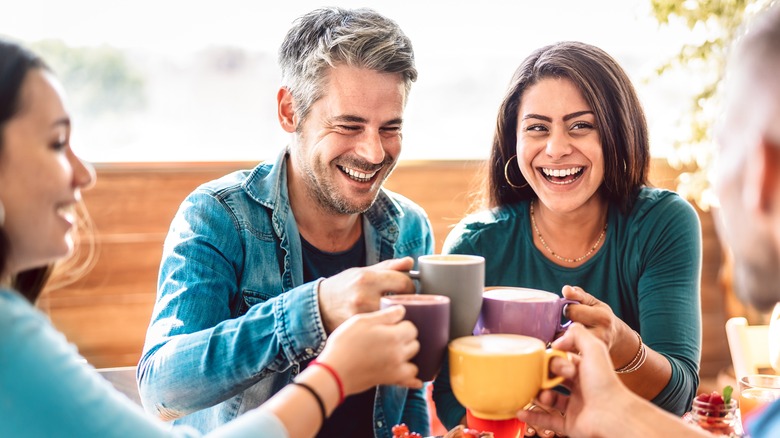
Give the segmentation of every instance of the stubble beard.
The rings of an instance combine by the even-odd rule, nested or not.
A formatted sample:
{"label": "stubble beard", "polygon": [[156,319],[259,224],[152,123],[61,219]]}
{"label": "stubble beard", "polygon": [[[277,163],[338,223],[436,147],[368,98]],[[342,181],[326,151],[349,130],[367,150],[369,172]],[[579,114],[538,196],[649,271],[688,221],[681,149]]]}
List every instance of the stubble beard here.
{"label": "stubble beard", "polygon": [[[367,200],[359,202],[343,194],[332,179],[321,178],[317,175],[328,175],[331,170],[328,165],[323,165],[319,160],[312,167],[301,162],[305,177],[305,184],[308,195],[316,202],[318,207],[328,214],[345,215],[362,214],[372,206],[378,196],[379,190],[384,182],[390,174],[394,165],[394,161],[388,157],[382,164],[382,168],[374,181],[373,195]],[[361,167],[365,169],[366,165]]]}

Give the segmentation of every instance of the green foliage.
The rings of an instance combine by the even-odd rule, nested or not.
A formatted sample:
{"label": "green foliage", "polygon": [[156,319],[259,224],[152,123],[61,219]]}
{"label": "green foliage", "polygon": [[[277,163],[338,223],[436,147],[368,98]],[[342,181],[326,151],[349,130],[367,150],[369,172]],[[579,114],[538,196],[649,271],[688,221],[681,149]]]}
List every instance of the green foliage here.
{"label": "green foliage", "polygon": [[141,109],[145,106],[144,81],[140,73],[132,69],[122,53],[118,50],[107,46],[99,47],[71,47],[58,40],[43,40],[30,44],[32,49],[42,56],[61,80],[76,111],[95,117],[103,115],[112,115],[130,112]]}
{"label": "green foliage", "polygon": [[698,87],[692,95],[689,107],[679,119],[687,125],[687,134],[674,143],[675,156],[669,157],[670,165],[687,170],[681,174],[677,190],[687,198],[695,202],[703,209],[710,208],[714,198],[711,189],[710,174],[716,150],[712,136],[712,128],[720,106],[720,85],[725,73],[725,66],[728,49],[745,24],[755,12],[762,10],[777,0],[651,0],[653,16],[663,26],[684,25],[695,35],[699,36],[699,41],[683,44],[675,56],[656,69],[658,77],[679,69],[695,79],[692,83]]}

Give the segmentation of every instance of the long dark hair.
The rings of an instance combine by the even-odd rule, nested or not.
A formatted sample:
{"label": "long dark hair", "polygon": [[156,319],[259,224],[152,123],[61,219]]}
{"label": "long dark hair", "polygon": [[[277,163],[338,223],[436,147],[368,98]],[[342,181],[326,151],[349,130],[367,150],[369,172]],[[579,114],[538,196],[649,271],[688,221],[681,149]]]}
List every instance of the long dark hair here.
{"label": "long dark hair", "polygon": [[[533,190],[528,186],[517,189],[507,183],[504,170],[507,162],[516,154],[518,111],[523,94],[528,88],[545,78],[566,78],[574,82],[594,112],[604,155],[604,180],[600,189],[608,201],[616,203],[623,212],[630,210],[639,188],[646,186],[650,162],[648,130],[643,109],[628,76],[612,57],[597,47],[579,42],[562,42],[537,49],[523,61],[514,74],[499,110],[490,159],[487,163],[488,178],[484,196],[487,207],[496,207],[535,197]],[[525,180],[517,167],[511,165],[507,175],[514,185],[523,186]]]}
{"label": "long dark hair", "polygon": [[[40,57],[16,43],[0,38],[0,158],[4,145],[4,133],[6,124],[20,111],[21,102],[20,91],[29,71],[36,69],[49,69]],[[19,272],[12,280],[12,286],[33,303],[38,298],[52,270],[51,265]],[[7,260],[10,249],[10,241],[1,223],[0,225],[0,273],[4,272],[7,267]]]}

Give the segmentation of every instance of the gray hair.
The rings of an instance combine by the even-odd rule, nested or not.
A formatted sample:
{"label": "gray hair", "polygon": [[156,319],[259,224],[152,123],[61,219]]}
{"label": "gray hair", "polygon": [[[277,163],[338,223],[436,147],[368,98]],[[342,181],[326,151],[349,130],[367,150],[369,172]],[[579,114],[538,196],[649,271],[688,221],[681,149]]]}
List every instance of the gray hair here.
{"label": "gray hair", "polygon": [[322,97],[328,69],[340,65],[365,68],[385,73],[400,73],[404,81],[406,98],[417,75],[411,42],[395,22],[368,8],[350,9],[331,7],[317,9],[298,18],[288,32],[279,50],[279,63],[282,74],[282,84],[293,95],[294,109],[300,120],[305,119],[313,103]]}

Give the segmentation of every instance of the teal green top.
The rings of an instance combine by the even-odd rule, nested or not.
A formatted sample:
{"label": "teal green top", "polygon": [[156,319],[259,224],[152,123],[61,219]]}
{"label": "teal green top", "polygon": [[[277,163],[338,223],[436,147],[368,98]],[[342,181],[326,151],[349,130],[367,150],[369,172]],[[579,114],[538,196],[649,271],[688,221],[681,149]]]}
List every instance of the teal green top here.
{"label": "teal green top", "polygon": [[[583,265],[573,268],[560,266],[550,260],[534,246],[528,201],[474,214],[464,219],[451,231],[444,244],[443,252],[482,255],[486,260],[485,286],[512,286],[536,288],[560,294],[564,285],[578,286],[610,306],[615,315],[641,334],[643,340],[648,346],[668,359],[672,370],[670,381],[652,402],[660,407],[679,415],[687,411],[697,390],[701,340],[700,288],[701,260],[701,229],[698,215],[689,203],[673,192],[659,189],[642,188],[630,213],[623,215],[615,205],[609,207],[607,230],[603,246]],[[455,399],[449,387],[448,371],[444,369],[434,385],[434,398],[439,417],[447,428],[455,427],[466,411]]]}

